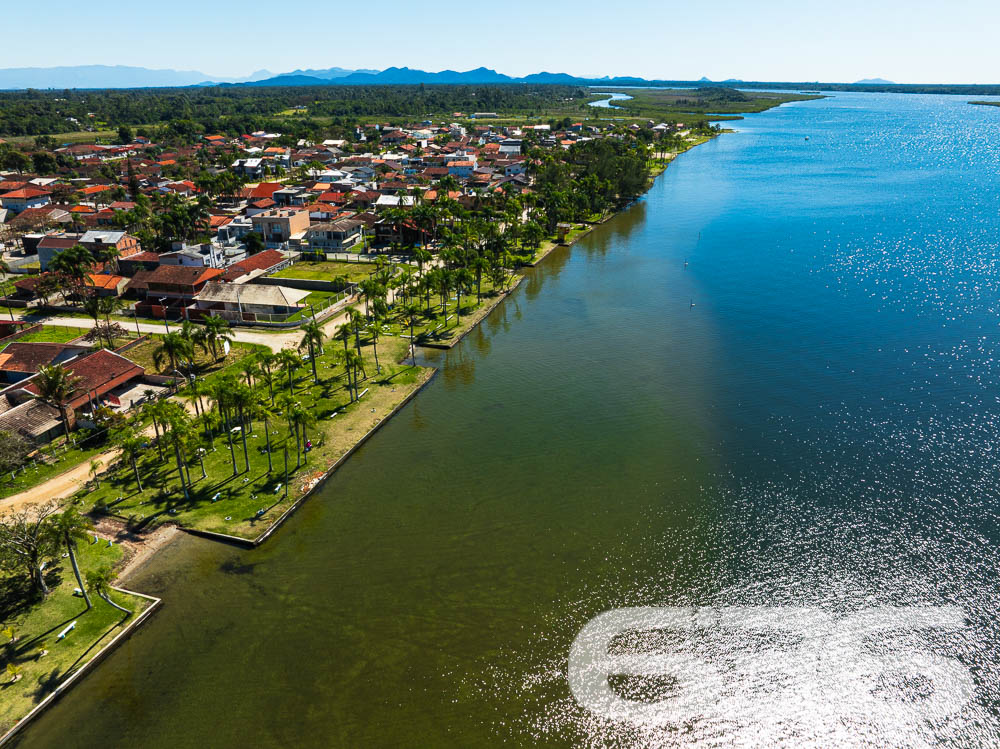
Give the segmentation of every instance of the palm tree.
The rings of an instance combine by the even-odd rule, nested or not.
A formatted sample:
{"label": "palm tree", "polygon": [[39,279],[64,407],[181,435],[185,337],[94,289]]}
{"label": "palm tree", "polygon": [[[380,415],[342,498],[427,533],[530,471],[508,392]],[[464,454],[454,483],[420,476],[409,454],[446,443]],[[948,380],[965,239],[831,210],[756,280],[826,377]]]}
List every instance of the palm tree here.
{"label": "palm tree", "polygon": [[415,354],[416,346],[414,334],[414,328],[416,319],[420,312],[419,306],[411,303],[403,306],[401,312],[408,322],[410,333],[410,349],[412,360],[412,365],[416,367],[415,360]]}
{"label": "palm tree", "polygon": [[275,381],[273,369],[276,363],[277,358],[275,354],[270,351],[261,351],[254,356],[259,365],[259,370],[257,374],[258,383],[262,382],[267,384],[272,404],[274,403],[274,393],[273,386]]}
{"label": "palm tree", "polygon": [[232,432],[229,417],[233,401],[233,381],[225,377],[219,377],[211,385],[211,395],[222,418],[222,427],[226,433],[233,469],[233,476],[237,475],[238,471],[232,439]]}
{"label": "palm tree", "polygon": [[299,344],[299,348],[308,347],[314,379],[314,383],[318,384],[318,378],[315,348],[318,348],[320,354],[323,354],[323,343],[325,336],[321,325],[314,320],[310,320],[302,325],[301,329],[304,335],[302,342]]}
{"label": "palm tree", "polygon": [[178,362],[181,358],[193,358],[193,342],[177,331],[166,334],[160,339],[160,343],[153,353],[153,359],[154,365],[158,370],[162,370],[162,365],[165,358],[169,360],[172,370],[177,370]]}
{"label": "palm tree", "polygon": [[380,314],[376,313],[371,326],[372,345],[376,366],[376,375],[380,375],[380,365],[378,355],[378,336],[380,331],[380,327],[384,319]]}
{"label": "palm tree", "polygon": [[217,347],[226,342],[232,343],[233,337],[229,322],[224,318],[212,315],[204,320],[204,337],[212,352],[213,358],[218,359],[217,351]]}
{"label": "palm tree", "polygon": [[247,388],[254,388],[253,378],[259,374],[260,370],[259,364],[255,358],[251,356],[243,359],[238,364],[237,369],[245,376]]}
{"label": "palm tree", "polygon": [[136,428],[135,424],[130,422],[115,432],[112,437],[113,444],[117,445],[128,458],[132,467],[139,493],[143,491],[141,480],[137,465],[137,458],[141,451],[144,441],[140,431]]}
{"label": "palm tree", "polygon": [[365,323],[365,318],[354,306],[350,306],[345,309],[355,337],[356,351],[359,355],[361,354],[360,333],[360,329]]}
{"label": "palm tree", "polygon": [[349,323],[345,323],[337,326],[334,337],[340,339],[343,343],[345,353],[348,349],[348,342],[353,332]]}
{"label": "palm tree", "polygon": [[59,541],[65,544],[76,579],[85,601],[88,610],[93,607],[81,574],[75,553],[77,540],[87,538],[87,531],[93,528],[92,523],[84,517],[73,507],[69,507],[61,513],[52,518],[52,529]]}
{"label": "palm tree", "polygon": [[190,437],[190,428],[191,418],[181,406],[164,400],[164,406],[173,406],[166,410],[166,421],[170,427],[169,431],[165,435],[169,443],[173,445],[184,498],[186,502],[190,500],[190,494],[188,486],[190,482],[190,477],[185,475],[185,468],[186,462],[183,456],[183,448]]}
{"label": "palm tree", "polygon": [[290,414],[290,420],[295,429],[297,454],[296,468],[300,467],[299,466],[298,432],[301,427],[302,436],[301,438],[303,451],[305,451],[307,439],[306,428],[316,423],[316,416],[309,410],[296,403],[292,408]]}
{"label": "palm tree", "polygon": [[355,352],[350,350],[346,350],[341,354],[341,358],[344,364],[348,382],[348,387],[350,402],[354,402],[358,388],[357,381],[357,375],[358,371],[363,365],[363,358]]}
{"label": "palm tree", "polygon": [[86,578],[88,588],[95,593],[111,606],[129,615],[134,612],[117,604],[109,598],[108,592],[113,575],[110,566],[105,566],[98,569],[88,571]]}
{"label": "palm tree", "polygon": [[147,402],[143,407],[143,412],[151,417],[153,424],[160,461],[164,460],[161,441],[160,426],[163,425],[164,433],[166,429],[165,420],[165,401]]}
{"label": "palm tree", "polygon": [[231,390],[232,405],[236,408],[240,425],[240,430],[244,455],[245,469],[248,473],[250,469],[249,463],[247,441],[247,432],[249,427],[245,419],[246,414],[252,411],[255,402],[252,389],[239,383],[233,383]]}
{"label": "palm tree", "polygon": [[33,380],[38,392],[37,398],[43,402],[58,409],[63,423],[65,435],[68,441],[70,432],[67,405],[76,393],[81,379],[72,375],[69,371],[57,363],[56,365],[42,366]]}
{"label": "palm tree", "polygon": [[256,391],[256,399],[253,405],[253,413],[263,421],[265,435],[266,449],[268,464],[268,473],[271,473],[273,469],[272,464],[269,423],[269,418],[275,415],[271,407],[273,400],[270,403],[262,391]]}
{"label": "palm tree", "polygon": [[453,280],[457,295],[457,304],[456,308],[457,318],[457,324],[461,325],[461,304],[463,287],[465,288],[472,283],[473,279],[472,275],[468,268],[463,267],[453,272]]}
{"label": "palm tree", "polygon": [[290,349],[283,349],[277,353],[278,360],[287,373],[289,390],[290,395],[294,395],[293,375],[293,371],[302,365],[302,360],[296,352]]}

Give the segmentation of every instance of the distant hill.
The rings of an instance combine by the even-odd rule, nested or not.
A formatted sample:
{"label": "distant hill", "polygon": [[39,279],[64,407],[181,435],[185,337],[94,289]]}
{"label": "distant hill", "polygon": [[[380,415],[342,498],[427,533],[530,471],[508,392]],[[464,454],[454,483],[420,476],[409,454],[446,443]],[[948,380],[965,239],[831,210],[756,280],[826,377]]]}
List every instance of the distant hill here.
{"label": "distant hill", "polygon": [[273,77],[304,76],[323,79],[331,79],[345,77],[353,73],[372,74],[380,72],[374,69],[360,69],[356,70],[337,67],[332,67],[327,69],[313,69],[297,70],[275,76],[269,72],[266,76],[251,76],[246,80],[258,80]]}
{"label": "distant hill", "polygon": [[871,78],[869,79],[863,79],[855,82],[856,84],[861,85],[895,85],[893,81],[888,80],[880,78]]}
{"label": "distant hill", "polygon": [[[88,88],[130,88],[184,86],[197,85],[214,77],[198,71],[182,71],[170,69],[154,69],[128,66],[82,65],[76,66],[8,68],[0,70],[0,89],[12,89],[35,88],[39,89]],[[215,79],[220,81],[239,82],[274,76],[273,72],[261,70],[248,77]]]}

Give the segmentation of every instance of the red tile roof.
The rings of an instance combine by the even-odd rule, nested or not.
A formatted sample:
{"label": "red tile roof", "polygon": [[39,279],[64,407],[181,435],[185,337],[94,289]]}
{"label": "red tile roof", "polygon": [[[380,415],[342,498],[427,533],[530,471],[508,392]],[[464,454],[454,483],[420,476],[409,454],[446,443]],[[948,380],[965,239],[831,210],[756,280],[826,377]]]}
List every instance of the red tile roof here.
{"label": "red tile roof", "polygon": [[[120,355],[105,349],[97,351],[74,360],[64,365],[71,375],[80,379],[75,396],[70,402],[70,407],[77,408],[88,402],[91,391],[95,391],[99,398],[115,387],[130,379],[144,375],[145,369]],[[30,381],[23,389],[36,395],[40,392],[34,382]]]}
{"label": "red tile roof", "polygon": [[23,188],[14,190],[0,195],[0,198],[7,199],[27,199],[49,195],[51,195],[50,191],[45,190],[33,187],[25,187]]}
{"label": "red tile roof", "polygon": [[222,271],[218,269],[199,266],[160,265],[145,275],[144,279],[146,283],[181,285],[191,286],[211,280],[222,275]]}
{"label": "red tile roof", "polygon": [[278,250],[266,250],[251,256],[229,267],[223,275],[222,280],[231,281],[255,270],[266,270],[275,266],[282,262],[287,258]]}
{"label": "red tile roof", "polygon": [[252,199],[271,198],[274,192],[284,187],[283,183],[274,183],[264,182],[259,184],[251,190],[249,197]]}
{"label": "red tile roof", "polygon": [[36,373],[39,367],[49,365],[59,357],[65,350],[79,351],[78,347],[62,343],[36,342],[19,342],[15,341],[7,345],[0,354],[0,371],[27,373]]}

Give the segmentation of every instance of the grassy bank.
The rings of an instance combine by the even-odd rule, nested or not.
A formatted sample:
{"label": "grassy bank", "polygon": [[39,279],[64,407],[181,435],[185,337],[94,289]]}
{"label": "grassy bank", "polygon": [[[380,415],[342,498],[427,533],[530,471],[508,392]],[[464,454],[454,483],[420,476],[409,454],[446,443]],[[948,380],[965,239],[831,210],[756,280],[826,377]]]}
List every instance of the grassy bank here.
{"label": "grassy bank", "polygon": [[[187,463],[192,485],[189,498],[184,498],[174,454],[165,449],[162,460],[155,447],[149,446],[138,462],[144,490],[138,491],[132,467],[124,462],[103,479],[100,487],[78,498],[85,505],[114,515],[136,527],[148,528],[169,520],[187,528],[253,539],[260,535],[362,438],[429,378],[433,371],[400,363],[409,346],[401,338],[383,337],[378,347],[382,373],[376,375],[375,354],[368,336],[362,336],[362,353],[368,377],[358,384],[361,391],[368,391],[352,404],[343,367],[339,362],[340,342],[327,342],[324,353],[315,358],[319,383],[314,383],[311,362],[293,371],[291,392],[283,374],[275,385],[275,411],[268,420],[267,433],[262,419],[253,419],[246,433],[247,450],[244,458],[242,432],[234,431],[232,453],[227,434],[215,432],[204,454],[205,477],[195,454]],[[305,430],[313,448],[298,451],[284,412],[286,394],[317,419]],[[266,434],[270,436],[271,465],[269,470]],[[285,450],[289,460],[287,482],[285,476]],[[233,455],[237,464],[234,476]]]}
{"label": "grassy bank", "polygon": [[[53,590],[45,599],[24,607],[23,600],[31,595],[23,589],[24,581],[22,577],[0,571],[0,610],[4,625],[12,628],[17,639],[10,644],[4,636],[0,659],[0,733],[4,733],[25,715],[60,683],[87,663],[150,603],[148,599],[110,591],[111,600],[135,612],[129,617],[92,594],[93,608],[87,611],[83,599],[72,594],[77,584],[68,559],[62,558],[60,563],[47,569],[47,580]],[[95,544],[79,543],[77,557],[83,576],[89,571],[118,564],[123,556],[122,548],[102,540]],[[20,679],[12,684],[6,670],[8,663],[20,670]],[[58,634],[74,621],[76,627],[60,641]]]}

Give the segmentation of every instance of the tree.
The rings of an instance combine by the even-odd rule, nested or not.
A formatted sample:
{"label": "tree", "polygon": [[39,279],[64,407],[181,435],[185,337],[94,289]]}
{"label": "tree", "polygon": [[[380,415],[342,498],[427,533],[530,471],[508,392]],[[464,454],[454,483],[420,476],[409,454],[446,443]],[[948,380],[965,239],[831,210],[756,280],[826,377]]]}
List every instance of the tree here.
{"label": "tree", "polygon": [[290,395],[294,395],[293,374],[294,370],[301,366],[302,360],[296,352],[290,349],[283,349],[277,353],[277,359],[280,364],[287,374],[289,390]]}
{"label": "tree", "polygon": [[293,425],[295,430],[296,446],[296,467],[298,468],[300,464],[299,459],[299,431],[301,428],[301,437],[303,452],[306,448],[307,436],[306,431],[307,427],[315,424],[316,418],[313,413],[296,402],[291,408],[289,419]]}
{"label": "tree", "polygon": [[191,435],[191,418],[182,406],[170,401],[163,401],[165,421],[169,428],[165,435],[166,441],[173,446],[180,479],[185,501],[190,501],[189,487],[190,477],[185,475],[185,447]]}
{"label": "tree", "polygon": [[28,455],[34,450],[34,446],[28,439],[18,432],[0,430],[0,472],[11,472],[28,462]]}
{"label": "tree", "polygon": [[43,402],[58,409],[63,423],[65,434],[68,440],[70,431],[67,405],[68,405],[77,391],[81,378],[74,376],[60,364],[48,366],[41,366],[33,381],[38,391],[37,398]]}
{"label": "tree", "polygon": [[206,318],[203,323],[204,342],[208,345],[214,359],[218,360],[218,348],[223,346],[227,342],[231,344],[234,339],[229,322],[224,318],[213,315]]}
{"label": "tree", "polygon": [[211,395],[222,418],[222,427],[226,432],[233,470],[233,476],[239,474],[232,439],[232,431],[230,417],[234,401],[234,389],[235,381],[230,377],[217,377],[211,387]]}
{"label": "tree", "polygon": [[266,245],[261,234],[257,232],[250,232],[244,236],[244,239],[248,255],[254,255],[266,250]]}
{"label": "tree", "polygon": [[76,556],[76,544],[78,540],[87,538],[87,532],[93,528],[92,523],[78,512],[75,507],[70,506],[52,519],[52,529],[59,541],[65,545],[67,550],[74,574],[85,601],[87,610],[93,607],[81,574]]}
{"label": "tree", "polygon": [[416,342],[414,334],[414,328],[416,320],[420,312],[419,305],[410,303],[404,306],[401,311],[408,324],[410,332],[410,351],[412,359],[412,366],[416,366],[415,358]]}
{"label": "tree", "polygon": [[143,491],[140,475],[137,463],[137,459],[142,450],[145,441],[137,425],[133,422],[129,422],[117,430],[112,436],[111,441],[120,448],[129,461],[132,468],[139,492]]}
{"label": "tree", "polygon": [[157,369],[161,370],[165,359],[168,359],[172,370],[177,370],[179,360],[183,358],[190,359],[194,357],[194,349],[192,341],[177,332],[166,333],[161,339],[158,346],[153,351],[153,362]]}
{"label": "tree", "polygon": [[321,354],[323,351],[323,343],[325,336],[321,325],[314,320],[310,320],[302,325],[300,329],[305,334],[298,348],[307,347],[309,351],[310,361],[314,378],[314,383],[319,383],[316,361],[316,348]]}
{"label": "tree", "polygon": [[88,588],[95,593],[111,606],[127,615],[132,615],[132,611],[123,607],[111,600],[108,593],[113,577],[113,573],[110,566],[103,566],[98,569],[88,571],[86,578]]}
{"label": "tree", "polygon": [[131,144],[135,138],[132,130],[128,125],[124,125],[124,124],[118,127],[118,139],[119,143],[124,145]]}
{"label": "tree", "polygon": [[50,592],[44,579],[44,565],[54,557],[58,548],[54,535],[50,531],[50,519],[59,509],[55,502],[48,503],[14,511],[0,517],[0,554],[3,558],[5,567],[20,567],[29,577],[34,588],[44,596]]}
{"label": "tree", "polygon": [[269,402],[268,396],[261,391],[256,391],[256,398],[253,408],[253,414],[257,417],[262,419],[264,427],[265,435],[266,451],[268,463],[268,473],[271,473],[273,469],[272,462],[269,421],[275,414],[271,407],[273,403],[273,396]]}
{"label": "tree", "polygon": [[34,171],[40,175],[45,175],[54,174],[58,169],[58,164],[55,157],[50,153],[43,151],[38,151],[31,155],[32,166]]}

